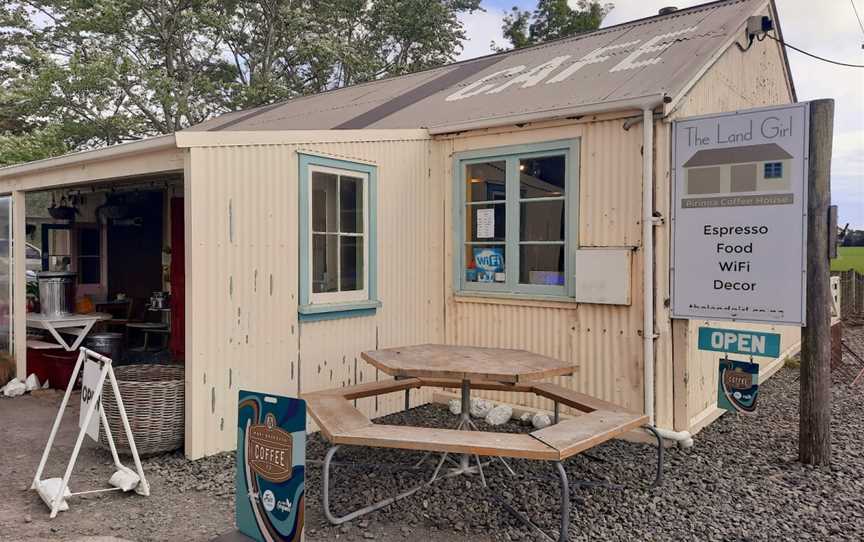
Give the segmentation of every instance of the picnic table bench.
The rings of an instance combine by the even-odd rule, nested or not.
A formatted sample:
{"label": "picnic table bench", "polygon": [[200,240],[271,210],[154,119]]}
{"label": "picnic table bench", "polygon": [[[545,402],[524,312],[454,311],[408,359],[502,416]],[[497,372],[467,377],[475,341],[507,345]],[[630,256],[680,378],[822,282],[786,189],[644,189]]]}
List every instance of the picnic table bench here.
{"label": "picnic table bench", "polygon": [[[441,479],[462,474],[480,474],[482,485],[487,486],[480,457],[489,457],[501,461],[513,473],[504,458],[513,458],[555,462],[561,485],[561,526],[558,539],[568,541],[570,500],[568,477],[561,463],[566,459],[637,428],[644,427],[658,440],[658,459],[655,486],[662,481],[662,441],[645,415],[632,412],[612,403],[547,382],[529,382],[515,377],[505,382],[475,378],[476,373],[453,374],[452,369],[418,364],[419,370],[392,370],[399,379],[369,383],[303,394],[308,411],[332,447],[328,451],[323,462],[322,495],[325,515],[332,524],[339,524],[379,509],[409,496]],[[335,452],[344,445],[397,449],[428,452],[414,468],[418,468],[430,453],[441,454],[431,479],[407,491],[339,517],[331,513],[329,501],[331,463]],[[376,424],[354,407],[351,400],[396,392],[406,393],[406,410],[410,391],[422,387],[463,388],[461,421],[456,429],[436,428]],[[468,417],[469,388],[533,393],[553,401],[555,424],[529,433],[506,433],[478,431]],[[427,353],[436,344],[363,353],[364,359],[385,370],[393,368],[381,362],[382,358],[392,360],[394,351],[407,352],[413,347]],[[522,351],[503,350],[513,359],[529,368],[532,354]],[[439,477],[443,466],[451,455],[460,455],[463,459],[457,468]],[[579,415],[564,421],[559,420],[559,403],[578,411]],[[548,539],[553,539],[511,506],[502,502],[519,519],[539,531]],[[469,354],[464,361],[471,362],[470,349],[456,347],[460,355]],[[477,349],[483,358],[488,359],[491,349]],[[488,368],[477,370],[488,378]],[[492,378],[509,378],[500,372]],[[470,466],[468,462],[473,456],[477,466]],[[417,372],[423,376],[409,376]]]}

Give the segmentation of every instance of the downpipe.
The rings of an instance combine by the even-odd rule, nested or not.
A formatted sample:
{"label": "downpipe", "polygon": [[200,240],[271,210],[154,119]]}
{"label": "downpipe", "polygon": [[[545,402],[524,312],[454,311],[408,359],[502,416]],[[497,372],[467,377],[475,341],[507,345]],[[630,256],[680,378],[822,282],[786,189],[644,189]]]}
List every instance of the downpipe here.
{"label": "downpipe", "polygon": [[654,185],[653,164],[654,130],[653,107],[646,105],[643,109],[643,211],[642,215],[643,281],[643,348],[644,370],[644,408],[650,424],[663,439],[675,441],[681,448],[690,448],[693,444],[692,435],[687,431],[674,431],[655,427],[655,367],[654,344],[656,337],[654,330],[654,214]]}

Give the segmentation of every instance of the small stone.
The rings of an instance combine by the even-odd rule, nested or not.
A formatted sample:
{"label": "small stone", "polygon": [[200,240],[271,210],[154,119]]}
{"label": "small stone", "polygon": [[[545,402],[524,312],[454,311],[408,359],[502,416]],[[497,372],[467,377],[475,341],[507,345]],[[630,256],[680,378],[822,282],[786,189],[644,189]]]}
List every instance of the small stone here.
{"label": "small stone", "polygon": [[532,418],[532,425],[537,429],[541,429],[549,426],[552,422],[550,417],[546,414],[540,413],[536,413]]}
{"label": "small stone", "polygon": [[454,415],[459,415],[461,412],[461,401],[457,399],[452,399],[448,401],[448,407],[450,412]]}
{"label": "small stone", "polygon": [[364,531],[366,532],[363,532],[363,538],[366,539],[371,540],[376,538],[376,536],[372,533],[368,531]]}
{"label": "small stone", "polygon": [[488,414],[494,407],[494,403],[488,400],[484,399],[472,399],[470,409],[470,415],[475,418],[485,418]]}
{"label": "small stone", "polygon": [[31,523],[32,521],[32,519],[31,515],[28,514],[24,516],[24,522],[27,523]]}
{"label": "small stone", "polygon": [[498,405],[490,410],[485,419],[486,423],[493,426],[499,426],[508,422],[512,416],[512,408],[507,405]]}
{"label": "small stone", "polygon": [[524,412],[518,419],[519,422],[525,425],[532,425],[532,419],[533,415],[529,412]]}

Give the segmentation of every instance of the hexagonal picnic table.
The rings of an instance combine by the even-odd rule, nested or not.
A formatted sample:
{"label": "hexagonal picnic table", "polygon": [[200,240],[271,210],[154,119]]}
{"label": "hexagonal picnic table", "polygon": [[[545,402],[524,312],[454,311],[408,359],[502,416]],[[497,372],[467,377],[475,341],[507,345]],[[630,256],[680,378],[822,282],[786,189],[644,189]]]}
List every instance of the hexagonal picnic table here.
{"label": "hexagonal picnic table", "polygon": [[[328,451],[323,462],[322,497],[325,515],[332,524],[339,524],[379,509],[409,496],[441,479],[466,474],[479,474],[483,487],[487,487],[480,455],[500,461],[512,475],[516,474],[504,458],[520,458],[555,462],[561,485],[561,527],[558,540],[568,541],[567,526],[569,522],[569,481],[561,461],[639,427],[647,428],[658,441],[658,462],[654,485],[660,485],[662,478],[662,441],[654,428],[647,425],[648,416],[628,411],[617,405],[550,383],[535,381],[545,378],[572,374],[576,368],[567,362],[521,350],[428,344],[362,352],[363,359],[396,379],[304,394],[308,411],[332,446]],[[397,495],[338,517],[331,512],[329,501],[330,470],[333,457],[341,445],[349,445],[425,451],[426,455],[412,468],[419,468],[432,453],[440,453],[433,475],[428,481]],[[424,387],[461,388],[461,413],[455,429],[444,429],[374,424],[351,404],[351,400],[399,391],[406,392],[406,410],[410,389]],[[470,398],[472,389],[533,393],[551,399],[554,404],[554,425],[527,434],[482,432],[470,418]],[[550,536],[501,498],[497,498],[509,511],[551,541]],[[559,419],[559,404],[571,407],[582,414],[564,421]],[[456,465],[442,476],[442,468],[448,459]],[[453,461],[450,454],[459,454],[460,462]],[[471,467],[472,456],[477,464]]]}

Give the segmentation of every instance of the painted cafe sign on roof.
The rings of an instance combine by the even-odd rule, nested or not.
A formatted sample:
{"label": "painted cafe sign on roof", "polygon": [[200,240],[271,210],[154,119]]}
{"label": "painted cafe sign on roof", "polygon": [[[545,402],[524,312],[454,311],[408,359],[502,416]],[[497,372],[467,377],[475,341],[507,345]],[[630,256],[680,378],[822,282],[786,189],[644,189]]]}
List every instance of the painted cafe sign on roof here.
{"label": "painted cafe sign on roof", "polygon": [[[573,62],[550,78],[550,75],[572,57],[572,55],[562,55],[530,68],[524,65],[519,65],[494,72],[475,81],[447,96],[446,101],[456,101],[484,94],[489,95],[498,94],[511,87],[528,88],[541,84],[555,84],[565,81],[585,66],[602,63],[609,61],[614,53],[637,45],[642,40],[636,40],[606,46],[596,49]],[[613,66],[608,72],[613,73],[658,64],[663,60],[660,55],[648,58],[644,58],[651,53],[664,50],[669,46],[668,39],[690,34],[696,30],[697,26],[687,28],[654,36],[646,40],[622,60]],[[495,80],[506,78],[505,82]]]}

